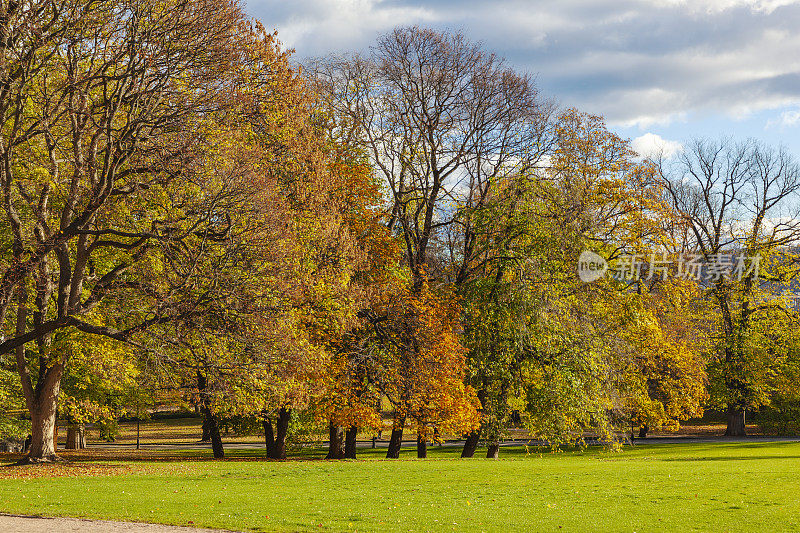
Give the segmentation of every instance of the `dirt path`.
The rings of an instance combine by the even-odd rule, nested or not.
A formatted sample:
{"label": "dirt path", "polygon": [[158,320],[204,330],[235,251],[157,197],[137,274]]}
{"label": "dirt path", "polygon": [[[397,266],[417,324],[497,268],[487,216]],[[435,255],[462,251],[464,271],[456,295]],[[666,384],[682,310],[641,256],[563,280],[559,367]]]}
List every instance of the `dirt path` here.
{"label": "dirt path", "polygon": [[68,533],[72,532],[89,533],[221,533],[223,530],[198,529],[187,527],[181,527],[156,524],[65,518],[54,518],[34,517],[0,514],[0,530],[4,533]]}

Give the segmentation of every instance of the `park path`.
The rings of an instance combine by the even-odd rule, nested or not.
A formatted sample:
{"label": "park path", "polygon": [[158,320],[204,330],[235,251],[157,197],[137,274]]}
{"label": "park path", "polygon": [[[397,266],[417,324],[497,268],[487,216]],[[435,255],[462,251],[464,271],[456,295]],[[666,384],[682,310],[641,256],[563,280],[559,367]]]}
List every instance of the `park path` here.
{"label": "park path", "polygon": [[35,517],[0,514],[0,532],[7,533],[139,533],[221,533],[223,530],[199,529],[195,528],[130,522],[95,520],[68,518],[57,518]]}

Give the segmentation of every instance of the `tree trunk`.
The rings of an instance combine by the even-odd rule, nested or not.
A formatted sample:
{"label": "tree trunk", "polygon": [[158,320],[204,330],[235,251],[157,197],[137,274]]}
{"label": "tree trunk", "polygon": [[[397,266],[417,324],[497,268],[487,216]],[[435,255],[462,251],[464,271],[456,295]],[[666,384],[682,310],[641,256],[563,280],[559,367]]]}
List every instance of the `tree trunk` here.
{"label": "tree trunk", "polygon": [[473,457],[478,445],[480,436],[480,430],[470,432],[467,437],[461,454],[461,458],[471,458]]}
{"label": "tree trunk", "polygon": [[645,424],[641,426],[639,431],[638,438],[642,439],[646,438],[649,431],[649,426]]}
{"label": "tree trunk", "polygon": [[86,447],[85,442],[85,428],[83,424],[72,424],[68,426],[65,449],[69,449],[73,450],[78,449],[83,449]]}
{"label": "tree trunk", "polygon": [[201,442],[208,442],[211,438],[210,426],[206,417],[203,417]]}
{"label": "tree trunk", "polygon": [[197,382],[201,405],[201,412],[203,416],[204,433],[207,427],[212,446],[213,458],[220,459],[224,458],[224,450],[219,430],[218,420],[215,414],[211,411],[209,398],[206,392],[207,386],[207,377],[199,370],[197,370]]}
{"label": "tree trunk", "polygon": [[286,440],[289,422],[291,415],[291,409],[281,408],[276,421],[276,426],[273,453],[269,458],[276,459],[286,459]]}
{"label": "tree trunk", "polygon": [[421,435],[418,434],[417,439],[417,458],[422,459],[427,458],[427,439]]}
{"label": "tree trunk", "polygon": [[[461,457],[464,458],[472,458],[474,455],[478,446],[481,434],[484,430],[483,421],[478,429],[469,433],[463,447]],[[485,412],[487,400],[486,396],[485,386],[478,390],[477,395],[481,405],[481,413]]]}
{"label": "tree trunk", "polygon": [[60,390],[60,379],[64,369],[52,367],[47,372],[44,378],[36,385],[33,402],[28,403],[31,417],[31,442],[28,454],[18,463],[26,464],[57,461],[61,459],[56,455],[57,441],[57,428],[56,423],[57,401]]}
{"label": "tree trunk", "polygon": [[350,459],[356,459],[356,453],[357,433],[358,429],[357,426],[352,426],[347,429],[345,440],[345,458]]}
{"label": "tree trunk", "polygon": [[213,457],[216,459],[220,459],[224,458],[224,450],[219,429],[218,419],[217,419],[216,415],[212,414],[209,409],[204,408],[204,415],[206,420],[208,421],[209,433],[212,446]]}
{"label": "tree trunk", "polygon": [[329,423],[329,451],[325,459],[330,459],[334,460],[343,459],[345,456],[344,442],[345,438],[343,427],[333,424],[335,423]]}
{"label": "tree trunk", "polygon": [[745,413],[744,409],[738,409],[734,407],[728,407],[727,412],[727,428],[724,436],[746,436],[746,428]]}
{"label": "tree trunk", "polygon": [[30,449],[27,456],[23,462],[29,463],[44,462],[50,462],[58,460],[56,453],[55,428],[56,420],[54,408],[48,409],[46,406],[31,413],[31,436],[32,434]]}
{"label": "tree trunk", "polygon": [[395,459],[399,458],[405,420],[404,418],[400,419],[395,419],[386,456],[387,459]]}
{"label": "tree trunk", "polygon": [[493,442],[488,445],[486,458],[491,459],[497,459],[499,456],[499,442]]}

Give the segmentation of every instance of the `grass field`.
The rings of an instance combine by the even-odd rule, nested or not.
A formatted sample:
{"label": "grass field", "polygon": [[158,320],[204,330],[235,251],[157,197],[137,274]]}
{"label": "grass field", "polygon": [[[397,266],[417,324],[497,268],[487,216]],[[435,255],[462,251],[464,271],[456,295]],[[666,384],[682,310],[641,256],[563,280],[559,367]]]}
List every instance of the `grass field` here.
{"label": "grass field", "polygon": [[364,460],[341,462],[310,461],[266,462],[241,458],[219,462],[201,460],[173,462],[80,462],[34,470],[11,467],[0,468],[0,511],[10,513],[105,518],[260,531],[795,531],[800,529],[800,443],[648,445],[613,453],[600,451],[527,454],[522,449],[503,450],[505,458],[494,462],[483,459],[459,460],[454,449],[433,448],[429,460],[402,459],[398,461],[378,460],[378,452],[363,453]]}

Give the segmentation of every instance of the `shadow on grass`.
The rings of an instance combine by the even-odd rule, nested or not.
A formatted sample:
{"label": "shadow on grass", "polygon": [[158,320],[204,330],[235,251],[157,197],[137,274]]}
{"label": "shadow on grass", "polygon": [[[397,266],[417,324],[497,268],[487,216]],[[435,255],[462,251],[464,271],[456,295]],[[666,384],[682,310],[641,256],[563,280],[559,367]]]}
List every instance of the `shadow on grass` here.
{"label": "shadow on grass", "polygon": [[[784,442],[746,442],[656,443],[634,446],[626,446],[619,452],[611,451],[601,446],[577,447],[565,447],[555,450],[543,447],[509,446],[500,447],[500,460],[522,460],[529,458],[544,459],[562,457],[566,454],[578,457],[594,458],[608,461],[651,460],[670,462],[758,460],[763,459],[799,459],[800,457],[790,446],[799,447],[800,443],[788,441]],[[148,462],[248,462],[326,462],[327,447],[322,446],[309,446],[292,451],[287,459],[282,461],[267,458],[264,449],[226,449],[224,460],[214,459],[210,450],[59,450],[59,455],[69,463]],[[427,460],[461,460],[461,446],[429,446]],[[385,459],[386,448],[359,448],[357,461],[397,461]],[[11,466],[23,456],[19,454],[0,453],[0,466]],[[400,461],[417,460],[415,446],[402,447]],[[477,449],[474,457],[463,461],[490,461],[485,457],[486,447]],[[354,460],[334,461],[337,462],[351,462]]]}

